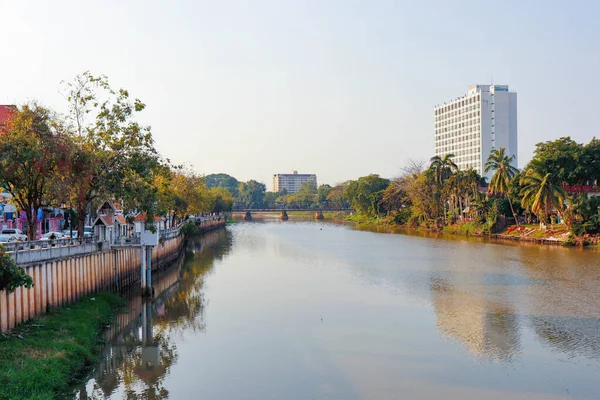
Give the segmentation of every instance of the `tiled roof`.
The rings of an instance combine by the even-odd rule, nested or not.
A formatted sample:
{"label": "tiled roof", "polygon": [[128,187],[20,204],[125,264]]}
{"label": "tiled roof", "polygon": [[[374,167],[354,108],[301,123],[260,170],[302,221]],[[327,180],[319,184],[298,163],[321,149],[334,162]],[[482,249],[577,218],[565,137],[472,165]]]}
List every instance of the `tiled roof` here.
{"label": "tiled roof", "polygon": [[[141,212],[141,213],[137,215],[134,221],[136,222],[145,221],[146,221],[147,217],[147,213],[145,212]],[[155,221],[161,221],[161,218],[155,215],[154,218]]]}
{"label": "tiled roof", "polygon": [[119,224],[124,225],[128,223],[123,215],[115,215],[115,219]]}
{"label": "tiled roof", "polygon": [[107,227],[108,226],[112,226],[114,225],[112,220],[111,220],[109,216],[102,216],[100,217]]}

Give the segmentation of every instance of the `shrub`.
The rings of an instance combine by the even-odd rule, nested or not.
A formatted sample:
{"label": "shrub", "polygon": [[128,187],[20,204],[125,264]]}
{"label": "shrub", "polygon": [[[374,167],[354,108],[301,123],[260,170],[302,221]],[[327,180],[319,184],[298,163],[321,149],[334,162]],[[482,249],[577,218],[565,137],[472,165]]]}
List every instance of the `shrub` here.
{"label": "shrub", "polygon": [[33,287],[33,280],[25,271],[22,267],[18,267],[15,262],[11,259],[9,254],[6,252],[4,247],[0,244],[0,291],[5,290],[12,292],[17,288],[21,286],[28,288]]}
{"label": "shrub", "polygon": [[181,233],[184,235],[193,235],[198,233],[198,229],[194,223],[190,221],[187,222],[187,223],[183,225],[181,229]]}

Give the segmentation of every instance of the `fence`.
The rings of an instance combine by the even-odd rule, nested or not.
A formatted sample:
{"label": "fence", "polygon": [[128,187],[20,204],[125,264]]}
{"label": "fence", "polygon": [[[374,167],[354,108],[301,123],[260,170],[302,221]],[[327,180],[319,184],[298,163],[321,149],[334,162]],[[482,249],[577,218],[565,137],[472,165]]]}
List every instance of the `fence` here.
{"label": "fence", "polygon": [[[0,290],[0,333],[10,329],[21,323],[46,312],[48,308],[58,307],[75,302],[82,297],[100,291],[120,291],[139,282],[141,271],[141,251],[139,247],[130,246],[85,254],[81,254],[64,258],[37,262],[24,266],[26,273],[31,276],[34,282],[34,287],[30,289],[19,287],[12,294]],[[152,250],[152,268],[156,269],[177,257],[184,241],[183,236],[166,241]]]}
{"label": "fence", "polygon": [[[142,254],[140,246],[114,246],[102,249],[94,238],[84,238],[47,241],[9,243],[10,254],[33,280],[34,286],[30,289],[19,287],[12,294],[0,290],[0,333],[10,329],[18,324],[33,318],[45,312],[50,308],[58,307],[75,302],[82,297],[100,291],[120,291],[139,282],[141,273],[141,258]],[[179,255],[185,239],[179,232],[179,226],[175,237],[175,230],[165,231],[165,239],[157,246],[152,248],[151,267],[155,270],[176,259]],[[202,231],[225,225],[225,221],[223,217],[205,217],[197,222]]]}

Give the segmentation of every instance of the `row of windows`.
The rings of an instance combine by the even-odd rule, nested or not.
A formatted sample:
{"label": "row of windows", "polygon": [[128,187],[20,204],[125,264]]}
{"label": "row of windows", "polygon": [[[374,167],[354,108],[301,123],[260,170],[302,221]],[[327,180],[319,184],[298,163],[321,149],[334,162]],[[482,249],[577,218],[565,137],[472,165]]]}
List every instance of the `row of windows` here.
{"label": "row of windows", "polygon": [[465,120],[468,125],[472,125],[480,123],[480,116],[479,111],[476,113],[472,113],[466,116],[455,118],[449,119],[445,121],[438,122],[434,124],[435,128],[439,128],[449,126],[455,126],[461,123],[465,124]]}
{"label": "row of windows", "polygon": [[461,116],[465,116],[465,114],[470,113],[474,113],[475,111],[480,112],[480,108],[479,105],[472,105],[474,106],[470,106],[460,109],[443,114],[434,115],[434,120],[437,121],[441,121],[446,120],[452,118],[456,118]]}
{"label": "row of windows", "polygon": [[435,134],[435,141],[446,140],[444,139],[472,138],[476,138],[480,137],[480,130],[476,128],[464,128],[460,130],[448,132],[440,132]]}
{"label": "row of windows", "polygon": [[474,148],[466,148],[462,150],[455,146],[447,146],[445,147],[441,147],[436,149],[436,153],[451,154],[449,153],[456,155],[454,156],[471,155],[479,155],[480,153],[480,149],[476,147]]}
{"label": "row of windows", "polygon": [[470,97],[454,103],[446,105],[435,110],[436,115],[445,113],[450,111],[459,109],[467,105],[473,104],[480,100],[480,95],[475,95],[477,96]]}
{"label": "row of windows", "polygon": [[[437,141],[447,139],[457,138],[457,139],[461,138],[465,138],[467,139],[472,138],[476,138],[480,136],[480,132],[479,129],[473,128],[465,128],[459,131],[445,132],[436,132],[435,139]],[[465,139],[460,139],[463,140]]]}

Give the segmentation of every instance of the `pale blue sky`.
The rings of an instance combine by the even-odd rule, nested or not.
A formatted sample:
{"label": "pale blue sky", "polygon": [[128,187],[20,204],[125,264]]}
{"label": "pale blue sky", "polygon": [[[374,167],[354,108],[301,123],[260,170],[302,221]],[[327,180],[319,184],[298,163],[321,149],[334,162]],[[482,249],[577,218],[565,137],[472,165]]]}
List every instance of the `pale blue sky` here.
{"label": "pale blue sky", "polygon": [[0,103],[22,103],[32,98],[59,110],[65,107],[58,90],[59,82],[86,70],[107,75],[114,86],[125,87],[148,105],[142,121],[152,126],[160,153],[179,163],[191,162],[200,173],[225,172],[244,180],[255,178],[271,186],[271,175],[296,169],[303,173],[317,173],[320,183],[334,183],[375,172],[387,177],[396,176],[408,158],[427,160],[433,153],[432,108],[439,103],[464,94],[469,84],[494,82],[507,85],[519,95],[519,167],[527,163],[537,142],[568,135],[587,143],[597,132],[597,94],[600,89],[600,3],[593,1],[310,1],[22,1],[0,0]]}

